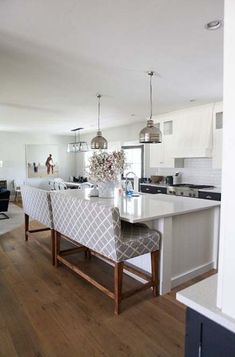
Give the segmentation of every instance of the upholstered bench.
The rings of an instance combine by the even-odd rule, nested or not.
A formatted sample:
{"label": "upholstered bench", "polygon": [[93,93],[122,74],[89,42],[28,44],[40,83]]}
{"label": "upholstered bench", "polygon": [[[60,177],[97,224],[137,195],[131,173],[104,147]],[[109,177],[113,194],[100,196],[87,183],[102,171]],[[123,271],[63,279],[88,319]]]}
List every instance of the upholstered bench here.
{"label": "upholstered bench", "polygon": [[[55,233],[55,263],[61,262],[90,282],[110,297],[115,300],[115,312],[117,315],[120,311],[120,305],[121,299],[130,296],[138,291],[152,287],[154,296],[157,296],[158,276],[158,261],[160,241],[160,232],[150,229],[145,224],[133,224],[121,221],[118,208],[110,207],[102,204],[84,200],[75,196],[67,195],[61,192],[51,192],[51,200]],[[114,292],[107,289],[66,259],[60,250],[60,238],[61,234],[74,242],[74,241],[86,247],[95,254],[113,263],[114,267]],[[128,266],[127,269],[136,274],[149,281],[145,284],[128,292],[122,293],[122,282],[124,262],[129,259],[149,252],[151,256],[152,275],[145,274],[132,267]]]}
{"label": "upholstered bench", "polygon": [[[52,257],[52,263],[54,266],[55,260],[54,251],[55,253],[54,244],[55,239],[54,236],[54,227],[53,222],[51,205],[49,192],[38,188],[24,185],[21,188],[21,192],[22,198],[23,208],[25,216],[25,240],[28,241],[28,237],[30,234],[50,230],[51,232],[51,248],[50,252]],[[46,226],[45,228],[33,229],[29,229],[30,218],[35,220]],[[43,249],[49,250],[43,245],[41,245]],[[39,241],[36,242],[39,243]]]}

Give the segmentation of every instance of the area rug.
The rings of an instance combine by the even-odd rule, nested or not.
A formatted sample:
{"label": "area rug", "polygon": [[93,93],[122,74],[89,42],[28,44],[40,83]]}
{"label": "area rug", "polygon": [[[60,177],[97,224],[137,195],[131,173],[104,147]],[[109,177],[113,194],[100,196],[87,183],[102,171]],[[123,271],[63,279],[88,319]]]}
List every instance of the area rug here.
{"label": "area rug", "polygon": [[8,215],[9,219],[1,220],[0,221],[0,236],[15,229],[20,226],[24,223],[24,218],[23,209],[19,207],[12,203],[9,204],[8,212],[5,213]]}

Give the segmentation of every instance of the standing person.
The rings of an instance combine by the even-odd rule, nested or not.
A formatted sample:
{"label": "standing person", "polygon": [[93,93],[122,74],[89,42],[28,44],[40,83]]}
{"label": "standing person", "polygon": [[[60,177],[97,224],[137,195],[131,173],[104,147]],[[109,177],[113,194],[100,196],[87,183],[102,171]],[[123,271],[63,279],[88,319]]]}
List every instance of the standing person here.
{"label": "standing person", "polygon": [[45,164],[47,168],[47,173],[49,176],[50,172],[50,170],[52,175],[54,172],[54,166],[55,166],[53,161],[52,154],[49,154],[48,158],[47,159]]}
{"label": "standing person", "polygon": [[33,164],[33,169],[36,174],[38,171],[38,167],[34,161]]}

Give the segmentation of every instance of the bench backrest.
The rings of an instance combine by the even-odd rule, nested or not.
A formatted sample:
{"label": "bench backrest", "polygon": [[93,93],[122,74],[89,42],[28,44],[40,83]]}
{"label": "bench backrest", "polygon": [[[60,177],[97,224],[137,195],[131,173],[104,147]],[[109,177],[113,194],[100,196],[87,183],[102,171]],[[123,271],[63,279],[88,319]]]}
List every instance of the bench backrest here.
{"label": "bench backrest", "polygon": [[54,225],[55,230],[75,241],[111,259],[116,260],[117,258],[116,250],[117,242],[121,236],[121,226],[119,212],[118,208],[111,207],[94,202],[87,201],[81,198],[63,193],[64,192],[50,192],[53,215]]}
{"label": "bench backrest", "polygon": [[53,224],[52,211],[49,192],[38,188],[24,185],[21,187],[21,191],[23,206],[24,213],[43,224],[52,229],[53,228]]}

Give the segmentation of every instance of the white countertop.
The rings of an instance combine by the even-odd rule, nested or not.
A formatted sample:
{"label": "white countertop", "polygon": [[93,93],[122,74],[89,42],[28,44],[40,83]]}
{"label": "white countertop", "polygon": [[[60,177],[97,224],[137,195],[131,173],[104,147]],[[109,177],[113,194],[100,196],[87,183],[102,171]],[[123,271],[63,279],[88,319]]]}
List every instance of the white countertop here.
{"label": "white countertop", "polygon": [[159,183],[160,184],[152,183],[140,183],[140,185],[144,185],[156,187],[165,187],[168,188],[166,187],[171,186],[173,185],[169,185],[162,183],[163,184]]}
{"label": "white countertop", "polygon": [[161,218],[174,216],[207,209],[220,206],[220,202],[201,199],[197,200],[194,198],[185,197],[160,194],[146,194],[140,193],[138,197],[125,197],[116,191],[114,199],[108,199],[96,197],[89,197],[90,188],[83,190],[71,190],[59,191],[73,196],[75,195],[82,198],[109,205],[119,207],[121,219],[128,221],[132,223],[150,221]]}
{"label": "white countertop", "polygon": [[217,291],[217,274],[216,274],[196,284],[177,293],[176,298],[181,302],[190,308],[219,324],[231,331],[235,333],[235,319],[234,319],[223,313],[221,311],[216,305]]}

